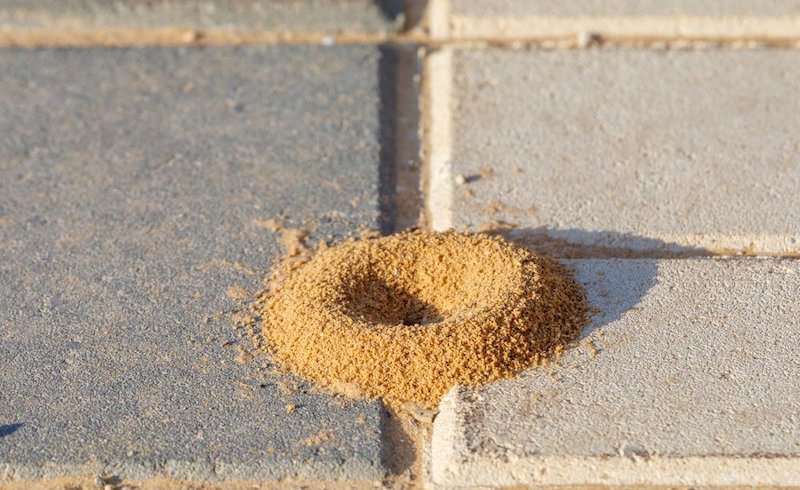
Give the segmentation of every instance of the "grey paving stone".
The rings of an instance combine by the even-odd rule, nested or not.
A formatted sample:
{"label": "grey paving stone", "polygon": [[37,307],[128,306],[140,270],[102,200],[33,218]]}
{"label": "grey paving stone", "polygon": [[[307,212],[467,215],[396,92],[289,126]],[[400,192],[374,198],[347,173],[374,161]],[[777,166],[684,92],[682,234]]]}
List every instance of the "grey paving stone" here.
{"label": "grey paving stone", "polygon": [[[796,197],[800,191],[800,116],[800,52],[788,50],[663,51],[619,49],[570,51],[463,51],[455,53],[452,158],[453,224],[458,227],[478,227],[495,220],[518,224],[527,235],[544,235],[583,245],[621,247],[643,250],[710,250],[728,253],[738,252],[787,254],[800,252],[800,209]],[[456,184],[459,175],[466,183]]]}
{"label": "grey paving stone", "polygon": [[559,38],[587,31],[612,37],[655,38],[663,37],[691,39],[697,37],[720,38],[752,37],[756,35],[766,38],[775,37],[797,38],[800,33],[800,4],[794,0],[726,0],[593,0],[577,2],[563,2],[556,0],[451,0],[451,26],[453,36],[526,37]]}
{"label": "grey paving stone", "polygon": [[515,379],[498,382],[481,389],[454,388],[443,401],[433,427],[432,481],[443,486],[537,484],[566,485],[760,486],[800,486],[800,398],[800,305],[795,298],[800,287],[800,262],[776,259],[615,260],[571,261],[596,312],[580,345],[566,352],[557,365],[530,371]]}
{"label": "grey paving stone", "polygon": [[379,78],[380,52],[374,47],[253,47],[245,48],[195,48],[0,50],[0,333],[0,479],[43,479],[105,471],[128,479],[271,480],[282,478],[374,480],[383,477],[381,426],[386,414],[378,402],[337,400],[295,379],[274,373],[263,355],[246,362],[239,350],[253,348],[232,330],[228,310],[242,308],[241,289],[257,293],[272,261],[283,254],[277,234],[258,226],[258,220],[284,219],[287,226],[312,228],[312,241],[377,225]]}
{"label": "grey paving stone", "polygon": [[158,0],[154,1],[124,0],[109,1],[97,0],[0,0],[0,30],[49,29],[77,30],[94,29],[179,29],[216,30],[238,32],[259,31],[289,33],[386,33],[396,31],[402,24],[403,0],[301,0],[275,1],[241,0],[206,0],[195,2],[176,0]]}

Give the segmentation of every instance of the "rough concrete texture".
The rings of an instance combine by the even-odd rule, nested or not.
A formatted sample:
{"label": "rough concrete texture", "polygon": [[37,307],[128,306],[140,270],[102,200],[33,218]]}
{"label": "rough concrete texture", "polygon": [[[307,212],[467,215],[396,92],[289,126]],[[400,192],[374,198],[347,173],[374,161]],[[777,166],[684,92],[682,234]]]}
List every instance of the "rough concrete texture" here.
{"label": "rough concrete texture", "polygon": [[612,38],[638,38],[642,39],[665,38],[682,39],[705,38],[784,38],[797,39],[800,35],[800,4],[795,0],[767,0],[763,1],[743,0],[593,0],[577,2],[565,2],[557,0],[450,0],[452,14],[450,20],[452,34],[456,37],[468,37],[472,36],[505,38],[522,37],[562,38],[584,32],[596,33]]}
{"label": "rough concrete texture", "polygon": [[310,241],[378,225],[379,52],[376,48],[252,47],[236,48],[5,50],[0,55],[0,313],[0,480],[49,478],[99,472],[137,479],[161,477],[202,480],[344,479],[373,480],[383,477],[381,427],[386,413],[378,402],[345,401],[315,392],[309,385],[275,372],[253,348],[232,329],[231,309],[243,309],[248,296],[258,291],[272,261],[283,254],[279,236],[257,220],[283,219],[287,226],[312,229]]}
{"label": "rough concrete texture", "polygon": [[481,389],[454,388],[443,401],[434,424],[431,455],[433,483],[444,485],[508,485],[512,484],[714,486],[800,485],[800,362],[797,350],[800,343],[800,305],[795,298],[800,287],[800,262],[774,259],[694,259],[686,260],[600,260],[572,261],[595,312],[579,346],[567,351],[558,363]]}
{"label": "rough concrete texture", "polygon": [[95,29],[179,29],[245,31],[270,31],[288,33],[364,33],[395,32],[402,24],[403,0],[298,0],[280,1],[236,0],[232,1],[208,0],[193,2],[174,0],[139,1],[135,0],[110,1],[96,0],[0,0],[0,30],[40,29],[44,30]]}
{"label": "rough concrete texture", "polygon": [[477,227],[499,220],[521,226],[520,234],[543,235],[584,245],[684,251],[707,249],[721,252],[800,253],[800,209],[796,197],[800,187],[800,117],[800,52],[787,50],[654,51],[606,50],[521,52],[493,50],[456,52],[454,64],[453,129],[454,226]]}

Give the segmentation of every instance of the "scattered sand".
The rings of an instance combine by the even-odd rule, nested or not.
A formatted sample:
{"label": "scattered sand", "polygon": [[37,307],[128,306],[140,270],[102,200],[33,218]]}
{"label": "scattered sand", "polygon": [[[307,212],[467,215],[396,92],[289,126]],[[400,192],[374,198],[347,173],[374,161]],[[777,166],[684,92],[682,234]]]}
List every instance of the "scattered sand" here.
{"label": "scattered sand", "polygon": [[480,234],[411,232],[381,238],[353,240],[317,252],[313,257],[288,269],[286,274],[273,274],[275,281],[269,293],[262,295],[259,304],[266,346],[280,363],[302,376],[325,385],[355,385],[364,396],[382,397],[390,402],[419,402],[431,407],[455,384],[476,385],[511,375],[542,362],[577,337],[588,316],[583,290],[560,264],[495,237]]}
{"label": "scattered sand", "polygon": [[240,345],[236,345],[237,354],[235,358],[235,361],[240,364],[247,364],[253,357],[253,355],[243,347]]}
{"label": "scattered sand", "polygon": [[333,439],[333,435],[330,430],[324,430],[317,434],[300,440],[297,444],[304,446],[316,446],[321,444],[329,440]]}
{"label": "scattered sand", "polygon": [[251,223],[257,227],[266,229],[273,232],[281,232],[280,242],[285,249],[289,257],[294,257],[302,254],[306,251],[305,240],[311,231],[304,228],[286,228],[282,221],[273,219],[264,220],[254,219]]}
{"label": "scattered sand", "polygon": [[206,262],[201,265],[202,269],[207,271],[216,268],[223,268],[221,269],[231,268],[245,273],[249,275],[255,275],[257,271],[239,262],[227,260],[228,259],[214,259]]}
{"label": "scattered sand", "polygon": [[280,220],[270,219],[265,220],[257,219],[252,220],[252,224],[257,227],[266,229],[273,232],[277,232],[283,228],[283,224]]}
{"label": "scattered sand", "polygon": [[304,253],[306,249],[305,240],[309,234],[309,229],[282,228],[281,243],[285,249],[289,257],[293,257],[298,256]]}
{"label": "scattered sand", "polygon": [[240,301],[247,299],[249,296],[249,292],[245,289],[239,286],[231,286],[227,288],[226,293],[229,298],[233,300]]}

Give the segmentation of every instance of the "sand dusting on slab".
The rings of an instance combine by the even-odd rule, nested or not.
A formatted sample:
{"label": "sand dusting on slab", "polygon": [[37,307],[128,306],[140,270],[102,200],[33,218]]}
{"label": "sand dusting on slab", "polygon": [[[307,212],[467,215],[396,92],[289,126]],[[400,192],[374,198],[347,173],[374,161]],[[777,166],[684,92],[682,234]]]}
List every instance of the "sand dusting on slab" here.
{"label": "sand dusting on slab", "polygon": [[545,361],[578,336],[588,317],[584,292],[562,265],[516,246],[499,237],[454,232],[436,233],[415,231],[385,237],[351,240],[330,248],[322,247],[312,256],[298,261],[296,252],[274,272],[270,291],[262,295],[256,307],[263,320],[264,345],[278,362],[295,373],[326,386],[344,385],[357,387],[362,396],[381,397],[389,402],[416,402],[433,407],[454,384],[475,385],[510,376]]}

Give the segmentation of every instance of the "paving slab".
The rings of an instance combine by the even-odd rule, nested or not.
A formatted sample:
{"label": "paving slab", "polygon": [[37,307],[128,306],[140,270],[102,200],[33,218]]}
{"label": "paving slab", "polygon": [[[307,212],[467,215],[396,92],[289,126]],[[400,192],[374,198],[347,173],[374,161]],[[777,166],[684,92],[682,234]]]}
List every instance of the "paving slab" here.
{"label": "paving slab", "polygon": [[61,35],[62,42],[83,40],[95,44],[105,39],[123,41],[127,43],[154,41],[163,42],[235,40],[240,36],[246,41],[254,36],[284,35],[389,34],[399,30],[403,23],[403,0],[296,0],[280,1],[236,0],[232,1],[208,0],[193,2],[174,0],[139,1],[135,0],[108,1],[100,0],[0,0],[0,41],[13,44],[23,44],[47,40],[56,35]]}
{"label": "paving slab", "polygon": [[571,261],[595,311],[579,346],[566,351],[558,363],[479,389],[455,388],[444,398],[434,424],[431,454],[432,482],[442,486],[510,485],[639,486],[800,486],[800,360],[800,306],[795,297],[800,284],[800,263],[784,259],[691,259],[685,260],[613,259]]}
{"label": "paving slab", "polygon": [[800,52],[789,50],[755,50],[669,51],[622,49],[563,51],[457,51],[454,55],[454,94],[452,98],[452,184],[442,192],[452,192],[452,226],[475,229],[497,220],[520,226],[519,233],[547,237],[581,245],[680,252],[709,250],[722,253],[789,254],[800,252],[800,209],[796,197],[800,191],[800,97]]}
{"label": "paving slab", "polygon": [[721,39],[751,38],[758,39],[797,39],[800,35],[800,4],[794,0],[727,0],[592,0],[577,2],[563,2],[556,0],[450,0],[450,20],[451,34],[456,37],[523,38],[556,39],[574,37],[585,32],[598,34],[610,39],[694,39],[698,38]]}
{"label": "paving slab", "polygon": [[378,225],[379,55],[376,47],[197,48],[0,50],[0,339],[0,481],[54,478],[104,472],[128,479],[171,479],[256,481],[281,479],[374,480],[383,477],[381,425],[387,416],[378,402],[340,400],[317,392],[299,380],[275,373],[271,364],[234,331],[231,310],[241,310],[259,289],[271,263],[285,252],[267,220],[283,220],[286,226],[311,230],[310,242]]}

